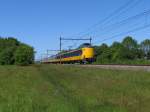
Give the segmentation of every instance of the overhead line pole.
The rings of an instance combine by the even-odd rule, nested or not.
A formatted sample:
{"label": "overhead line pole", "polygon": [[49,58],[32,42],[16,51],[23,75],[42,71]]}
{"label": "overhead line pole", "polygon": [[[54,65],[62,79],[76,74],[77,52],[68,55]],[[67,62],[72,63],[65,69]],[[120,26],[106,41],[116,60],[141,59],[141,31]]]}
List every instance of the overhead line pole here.
{"label": "overhead line pole", "polygon": [[[60,35],[60,52],[61,54],[62,48],[62,37]],[[60,53],[60,63],[61,65],[61,57],[62,59],[61,55]]]}
{"label": "overhead line pole", "polygon": [[90,36],[90,45],[92,45],[92,38]]}

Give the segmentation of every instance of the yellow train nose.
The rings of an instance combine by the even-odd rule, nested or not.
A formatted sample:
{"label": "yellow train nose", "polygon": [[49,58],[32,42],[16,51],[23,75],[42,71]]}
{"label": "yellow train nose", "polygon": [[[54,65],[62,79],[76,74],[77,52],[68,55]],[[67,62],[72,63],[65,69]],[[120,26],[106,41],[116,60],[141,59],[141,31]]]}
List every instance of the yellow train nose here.
{"label": "yellow train nose", "polygon": [[83,59],[88,58],[93,58],[94,56],[94,49],[92,48],[82,48],[82,57]]}

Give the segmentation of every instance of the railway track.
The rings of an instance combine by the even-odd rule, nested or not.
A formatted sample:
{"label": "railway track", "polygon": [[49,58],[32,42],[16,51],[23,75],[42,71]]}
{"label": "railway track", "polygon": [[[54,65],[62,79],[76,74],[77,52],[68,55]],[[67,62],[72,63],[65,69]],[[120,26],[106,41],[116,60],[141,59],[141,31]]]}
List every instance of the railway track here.
{"label": "railway track", "polygon": [[134,70],[139,71],[140,70],[149,71],[150,73],[150,65],[118,65],[114,64],[106,65],[96,65],[92,64],[94,65],[90,64],[92,65],[74,65],[77,66],[86,67],[93,68],[97,68],[110,69],[124,70]]}

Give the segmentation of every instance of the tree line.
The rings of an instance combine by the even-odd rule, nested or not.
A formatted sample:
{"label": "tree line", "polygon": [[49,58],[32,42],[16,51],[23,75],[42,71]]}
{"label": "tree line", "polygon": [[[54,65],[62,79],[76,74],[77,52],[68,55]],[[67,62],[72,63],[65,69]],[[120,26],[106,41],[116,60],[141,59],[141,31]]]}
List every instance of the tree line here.
{"label": "tree line", "polygon": [[34,48],[26,44],[19,41],[15,38],[11,37],[6,38],[0,37],[0,65],[15,65],[13,64],[20,65],[28,65],[34,63]]}
{"label": "tree line", "polygon": [[129,36],[128,36],[124,38],[122,42],[115,42],[111,45],[110,46],[104,43],[102,45],[98,46],[94,46],[95,50],[96,59],[96,63],[105,64],[150,64],[150,39],[147,39],[139,43],[133,37]]}

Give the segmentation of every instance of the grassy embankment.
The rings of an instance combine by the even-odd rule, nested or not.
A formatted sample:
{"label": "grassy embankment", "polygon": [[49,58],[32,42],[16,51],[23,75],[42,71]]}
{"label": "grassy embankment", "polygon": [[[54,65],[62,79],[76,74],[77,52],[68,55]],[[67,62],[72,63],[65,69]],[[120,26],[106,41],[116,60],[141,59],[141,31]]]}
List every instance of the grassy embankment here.
{"label": "grassy embankment", "polygon": [[93,69],[95,68],[89,69],[81,68],[77,67],[53,65],[36,65],[27,67],[7,66],[0,66],[0,112],[150,112],[150,73],[142,71],[127,71],[115,70]]}

